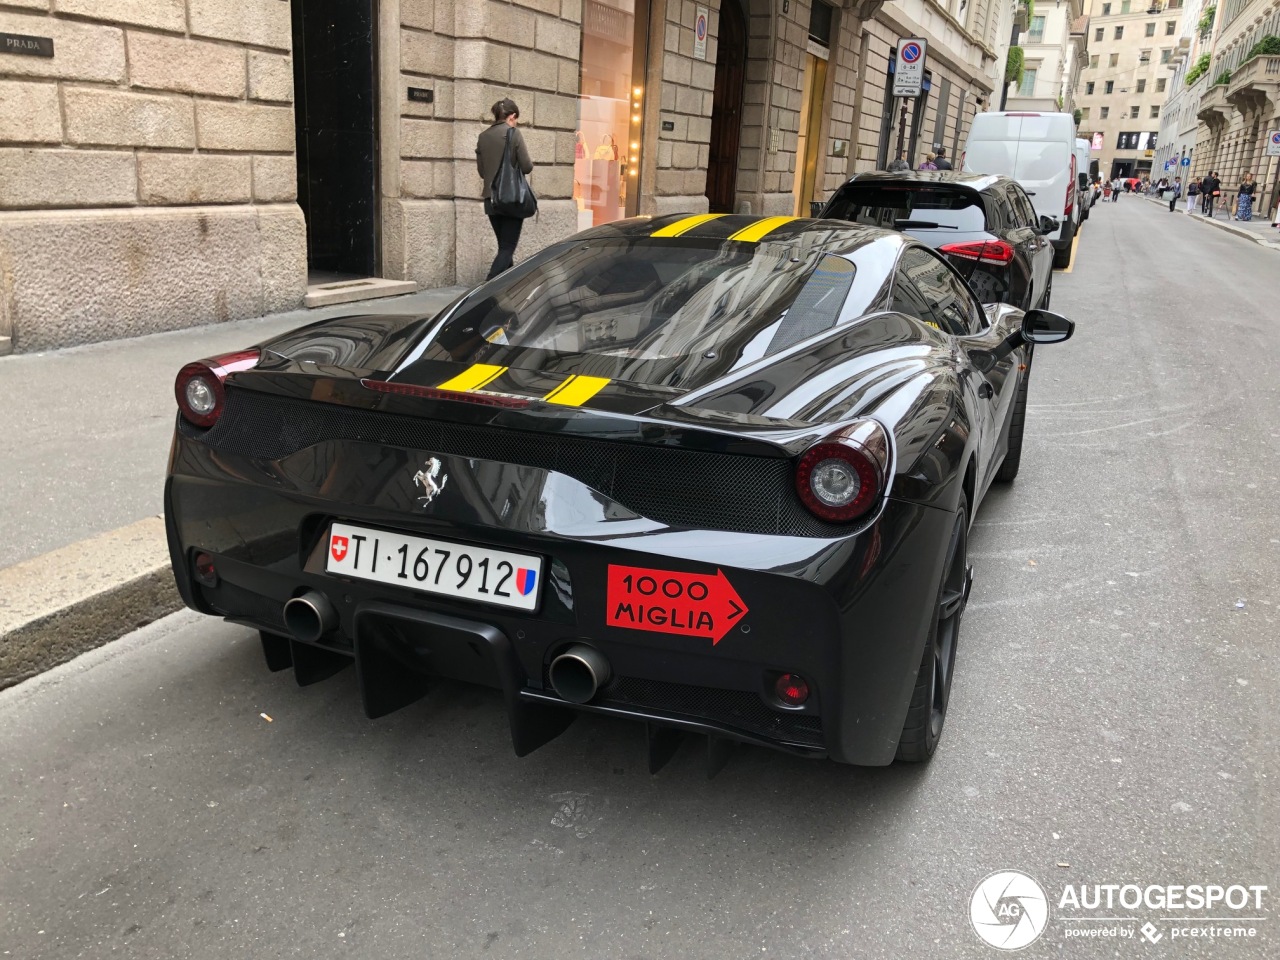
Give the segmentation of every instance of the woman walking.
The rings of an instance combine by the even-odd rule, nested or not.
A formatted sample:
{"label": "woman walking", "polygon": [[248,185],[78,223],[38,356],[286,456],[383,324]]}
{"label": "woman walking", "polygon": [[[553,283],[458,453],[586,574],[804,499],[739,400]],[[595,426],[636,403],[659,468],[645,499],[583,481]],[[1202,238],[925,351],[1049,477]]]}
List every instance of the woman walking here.
{"label": "woman walking", "polygon": [[498,243],[498,251],[486,279],[492,279],[512,266],[523,225],[523,219],[511,216],[494,215],[491,200],[492,186],[501,167],[509,138],[513,161],[526,176],[532,172],[533,166],[521,133],[516,127],[520,111],[513,100],[505,98],[496,102],[491,109],[494,117],[494,123],[479,135],[476,151],[478,173],[483,182],[482,194],[485,212],[489,219]]}
{"label": "woman walking", "polygon": [[1200,199],[1200,180],[1193,180],[1187,186],[1187,214],[1189,215],[1196,209],[1196,201]]}
{"label": "woman walking", "polygon": [[1256,191],[1256,185],[1252,173],[1246,173],[1239,188],[1237,206],[1236,219],[1240,221],[1251,221],[1252,215],[1253,196]]}

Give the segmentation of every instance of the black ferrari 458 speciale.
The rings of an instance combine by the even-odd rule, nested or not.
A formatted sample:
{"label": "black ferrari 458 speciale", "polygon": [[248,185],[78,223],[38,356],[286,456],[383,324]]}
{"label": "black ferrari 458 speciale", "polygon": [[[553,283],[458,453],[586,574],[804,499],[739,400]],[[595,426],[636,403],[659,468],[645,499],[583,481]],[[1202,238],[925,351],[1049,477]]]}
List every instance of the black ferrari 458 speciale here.
{"label": "black ferrari 458 speciale", "polygon": [[188,364],[176,379],[179,412],[165,491],[168,537],[178,588],[189,607],[259,629],[268,665],[311,684],[354,662],[367,714],[378,717],[422,697],[435,677],[500,688],[519,755],[555,737],[582,711],[645,721],[652,770],[668,760],[682,732],[705,734],[712,769],[734,740],[860,765],[926,760],[935,750],[947,709],[960,623],[972,582],[966,547],[969,524],[990,483],[1014,479],[1021,453],[1033,345],[1067,340],[1073,324],[1049,312],[979,304],[948,262],[908,236],[836,221],[706,214],[625,220],[570,237],[467,293],[438,316],[351,316],[319,322],[242,352]]}

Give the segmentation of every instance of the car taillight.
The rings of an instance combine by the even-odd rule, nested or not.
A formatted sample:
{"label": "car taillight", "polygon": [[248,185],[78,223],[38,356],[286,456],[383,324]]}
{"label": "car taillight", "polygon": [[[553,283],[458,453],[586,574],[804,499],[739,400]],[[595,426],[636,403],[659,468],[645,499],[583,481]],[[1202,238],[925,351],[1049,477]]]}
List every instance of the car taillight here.
{"label": "car taillight", "polygon": [[973,241],[945,244],[938,249],[940,253],[982,263],[997,265],[1007,265],[1013,261],[1015,253],[1013,247],[1003,240],[993,240],[989,241]]}
{"label": "car taillight", "polygon": [[803,453],[796,465],[795,482],[799,497],[808,510],[821,519],[835,523],[847,523],[866,513],[880,500],[888,480],[890,440],[885,429],[876,421],[867,420],[858,422],[820,441]]}
{"label": "car taillight", "polygon": [[199,427],[211,427],[221,414],[225,401],[224,380],[232,373],[252,368],[259,362],[261,355],[258,349],[250,349],[227,354],[187,364],[179,372],[175,382],[175,393],[180,412],[187,421]]}
{"label": "car taillight", "polygon": [[1077,179],[1076,172],[1076,159],[1073,153],[1070,160],[1070,175],[1067,186],[1064,210],[1064,215],[1069,216],[1073,210]]}

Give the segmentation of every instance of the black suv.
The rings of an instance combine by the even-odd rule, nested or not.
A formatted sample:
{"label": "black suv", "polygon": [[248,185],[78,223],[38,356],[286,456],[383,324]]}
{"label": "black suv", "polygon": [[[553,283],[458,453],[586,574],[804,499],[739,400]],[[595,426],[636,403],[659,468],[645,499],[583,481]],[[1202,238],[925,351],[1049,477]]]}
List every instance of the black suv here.
{"label": "black suv", "polygon": [[1024,309],[1050,307],[1054,250],[1044,234],[1058,228],[1052,218],[1038,218],[1024,189],[1014,180],[1004,176],[941,171],[858,173],[841,186],[817,215],[909,233],[948,258],[983,303],[1005,302]]}

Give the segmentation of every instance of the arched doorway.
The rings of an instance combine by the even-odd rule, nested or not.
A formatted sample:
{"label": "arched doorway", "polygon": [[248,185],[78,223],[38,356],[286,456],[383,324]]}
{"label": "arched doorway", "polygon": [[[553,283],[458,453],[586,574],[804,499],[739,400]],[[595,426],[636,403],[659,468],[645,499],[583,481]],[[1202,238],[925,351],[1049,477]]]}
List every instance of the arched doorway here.
{"label": "arched doorway", "polygon": [[706,191],[710,212],[733,213],[735,205],[747,46],[747,22],[740,0],[724,0],[721,6]]}

